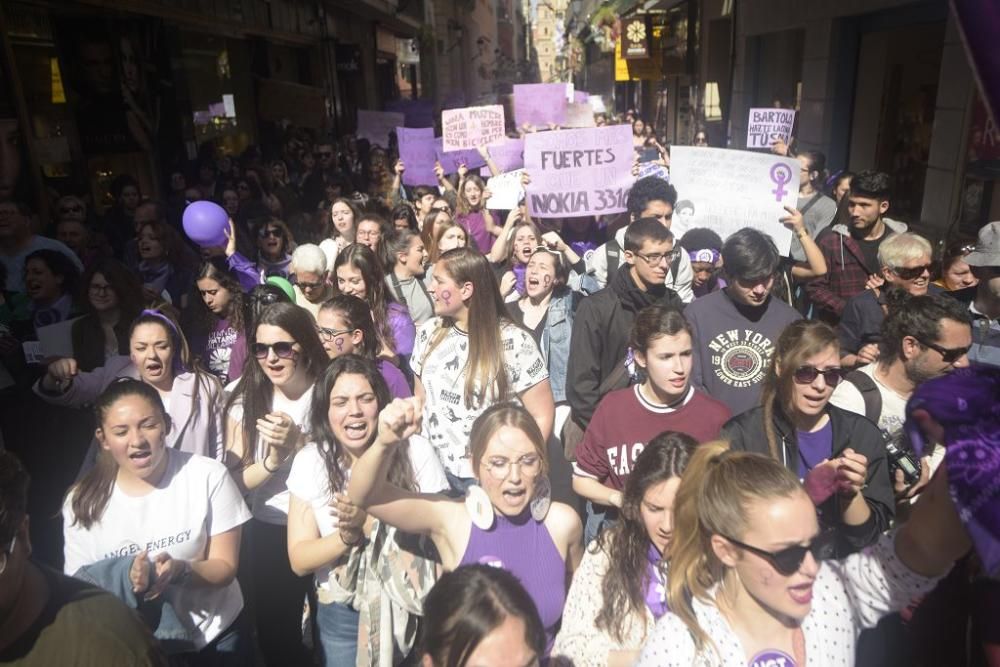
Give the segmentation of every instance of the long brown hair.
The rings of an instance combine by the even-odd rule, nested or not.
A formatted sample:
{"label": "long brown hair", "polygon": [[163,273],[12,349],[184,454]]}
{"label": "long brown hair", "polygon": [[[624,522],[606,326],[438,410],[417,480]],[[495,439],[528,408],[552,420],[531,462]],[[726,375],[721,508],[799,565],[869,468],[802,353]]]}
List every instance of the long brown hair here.
{"label": "long brown hair", "polygon": [[712,602],[711,589],[723,579],[727,568],[715,555],[711,542],[712,535],[722,535],[741,540],[748,528],[747,507],[753,501],[792,496],[803,491],[797,477],[780,462],[760,454],[730,451],[726,442],[712,442],[699,445],[687,466],[676,496],[674,508],[674,536],[670,550],[670,575],[668,581],[668,602],[671,611],[685,623],[699,651],[709,645],[717,652],[715,645],[699,624],[691,601],[696,598],[704,602]]}
{"label": "long brown hair", "polygon": [[[590,548],[592,552],[605,551],[610,566],[605,573],[601,582],[602,606],[595,620],[596,627],[607,632],[619,643],[624,643],[630,619],[645,612],[645,592],[649,583],[648,558],[650,539],[641,515],[641,506],[646,493],[654,486],[683,474],[698,444],[694,438],[680,432],[666,431],[653,438],[638,456],[625,486],[620,519],[613,527],[600,533]],[[668,554],[660,562],[661,573],[666,575],[665,568]]]}
{"label": "long brown hair", "polygon": [[[469,314],[468,325],[469,352],[465,370],[464,402],[467,408],[472,409],[490,403],[507,400],[510,389],[505,365],[502,337],[502,327],[511,324],[494,274],[487,259],[480,253],[469,248],[456,248],[443,253],[435,267],[435,272],[442,271],[460,285],[471,282],[473,291],[468,303]],[[425,361],[443,340],[455,323],[453,318],[441,317],[437,328],[433,333],[424,357]]]}
{"label": "long brown hair", "polygon": [[379,347],[396,353],[396,341],[389,318],[388,306],[396,300],[386,286],[384,280],[385,272],[381,263],[377,256],[369,247],[359,243],[353,243],[337,254],[332,273],[335,293],[341,293],[337,284],[337,268],[348,264],[360,272],[365,284],[365,301],[370,305],[378,336]]}
{"label": "long brown hair", "polygon": [[778,461],[782,460],[781,444],[774,426],[776,408],[781,410],[785,415],[791,415],[791,398],[794,381],[793,376],[796,369],[805,364],[807,359],[821,353],[830,347],[839,348],[839,340],[836,333],[829,325],[817,320],[798,320],[785,328],[779,338],[770,362],[768,372],[764,379],[761,398],[765,433],[771,455]]}
{"label": "long brown hair", "polygon": [[440,241],[446,232],[453,228],[457,228],[461,230],[465,238],[465,247],[470,247],[472,240],[467,230],[452,219],[442,225],[433,236],[431,243],[427,248],[429,255],[429,260],[431,264],[436,263],[443,253],[439,248]]}
{"label": "long brown hair", "polygon": [[477,185],[481,191],[485,190],[486,186],[484,181],[478,174],[470,173],[463,180],[457,196],[457,210],[459,215],[466,215],[473,212],[483,211],[485,208],[485,203],[482,199],[477,209],[473,209],[466,197],[465,190],[467,184],[472,183]]}
{"label": "long brown hair", "polygon": [[[88,530],[102,518],[114,488],[119,466],[107,451],[100,449],[97,456],[97,463],[81,479],[70,488],[67,494],[70,499],[73,517],[73,525],[79,525]],[[93,407],[99,430],[103,427],[104,419],[111,407],[121,399],[131,396],[137,396],[147,400],[162,417],[164,425],[163,439],[169,433],[170,421],[158,391],[151,386],[140,381],[129,378],[119,378],[108,386],[95,402]]]}

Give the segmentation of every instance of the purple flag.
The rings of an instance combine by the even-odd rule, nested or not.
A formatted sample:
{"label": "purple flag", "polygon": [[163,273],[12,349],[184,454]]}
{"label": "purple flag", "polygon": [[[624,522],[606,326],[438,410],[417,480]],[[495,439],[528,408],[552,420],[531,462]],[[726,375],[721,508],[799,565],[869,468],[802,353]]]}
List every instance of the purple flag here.
{"label": "purple flag", "polygon": [[433,100],[415,99],[417,100],[393,100],[385,103],[385,111],[401,113],[404,115],[404,125],[408,128],[420,128],[433,127],[435,120]]}
{"label": "purple flag", "polygon": [[524,140],[521,138],[506,138],[502,143],[489,147],[488,150],[490,157],[501,173],[504,173],[524,167]]}
{"label": "purple flag", "polygon": [[996,43],[1000,30],[1000,4],[993,0],[952,0],[951,4],[973,68],[979,84],[979,89],[994,120],[997,121],[1000,110],[1000,50]]}
{"label": "purple flag", "polygon": [[424,128],[414,129],[399,127],[396,130],[399,147],[399,155],[405,166],[402,181],[404,185],[412,186],[423,185],[434,185],[438,182],[434,172],[434,165],[436,158],[434,128]]}

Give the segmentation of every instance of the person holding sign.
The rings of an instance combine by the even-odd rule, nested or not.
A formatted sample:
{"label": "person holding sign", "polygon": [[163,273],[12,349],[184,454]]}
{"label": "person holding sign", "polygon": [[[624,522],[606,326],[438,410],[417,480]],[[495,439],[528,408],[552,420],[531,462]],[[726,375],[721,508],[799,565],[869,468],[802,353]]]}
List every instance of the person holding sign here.
{"label": "person holding sign", "polygon": [[949,494],[947,474],[941,470],[915,504],[912,518],[865,551],[833,562],[827,534],[821,532],[814,505],[794,473],[775,460],[755,454],[729,451],[723,443],[706,443],[698,447],[683,476],[675,501],[675,543],[672,549],[668,594],[669,612],[658,622],[637,663],[640,667],[685,667],[694,664],[769,666],[775,665],[800,666],[822,659],[830,664],[854,664],[857,637],[863,629],[874,627],[882,617],[907,605],[911,600],[929,591],[972,545]]}
{"label": "person holding sign", "polygon": [[466,174],[460,184],[458,198],[458,213],[455,219],[468,233],[470,238],[481,252],[487,252],[492,248],[494,237],[499,235],[502,229],[499,217],[497,213],[486,208],[486,201],[489,197],[489,192],[482,178],[476,174]]}

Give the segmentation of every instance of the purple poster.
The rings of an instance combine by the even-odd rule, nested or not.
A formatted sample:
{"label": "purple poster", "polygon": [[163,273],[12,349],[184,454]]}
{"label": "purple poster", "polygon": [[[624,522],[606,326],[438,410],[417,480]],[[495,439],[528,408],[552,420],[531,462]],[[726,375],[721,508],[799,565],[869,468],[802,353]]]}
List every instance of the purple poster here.
{"label": "purple poster", "polygon": [[574,103],[583,103],[588,102],[589,98],[589,93],[582,91],[574,91]]}
{"label": "purple poster", "polygon": [[622,212],[633,180],[631,169],[634,154],[630,127],[626,125],[555,131],[525,135],[525,169],[532,181],[526,188],[529,210],[532,216],[540,218],[588,216]]}
{"label": "purple poster", "polygon": [[526,124],[530,124],[536,127],[546,127],[550,122],[561,126],[565,122],[567,103],[567,83],[548,83],[546,84],[517,84],[513,85],[514,100],[513,104],[515,120],[517,127],[521,127]]}
{"label": "purple poster", "polygon": [[434,164],[436,159],[434,129],[429,127],[416,129],[397,127],[396,130],[399,148],[399,155],[405,166],[402,181],[406,186],[433,185],[437,183],[437,179],[434,173]]}
{"label": "purple poster", "polygon": [[440,162],[446,174],[456,173],[461,164],[465,164],[470,170],[485,166],[485,161],[476,149],[469,149],[454,151],[444,152],[443,147],[443,141],[440,137],[435,140],[435,148],[437,160]]}
{"label": "purple poster", "polygon": [[490,157],[501,173],[504,173],[524,167],[524,140],[521,138],[506,138],[502,143],[488,147]]}

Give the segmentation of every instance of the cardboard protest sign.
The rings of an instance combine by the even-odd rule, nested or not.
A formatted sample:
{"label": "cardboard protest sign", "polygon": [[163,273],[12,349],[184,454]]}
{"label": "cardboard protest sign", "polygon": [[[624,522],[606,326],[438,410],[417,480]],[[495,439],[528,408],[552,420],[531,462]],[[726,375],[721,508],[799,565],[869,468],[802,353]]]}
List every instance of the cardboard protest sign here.
{"label": "cardboard protest sign", "polygon": [[396,130],[398,140],[400,160],[404,163],[405,170],[402,177],[403,184],[408,186],[427,185],[434,185],[438,182],[434,170],[436,158],[434,128],[421,128],[415,129],[399,127]]}
{"label": "cardboard protest sign", "polygon": [[487,148],[491,160],[501,172],[508,172],[513,170],[522,168],[524,165],[524,140],[521,138],[506,138],[503,142]]}
{"label": "cardboard protest sign", "polygon": [[581,103],[588,102],[589,98],[589,93],[582,91],[574,91],[573,99],[572,102],[577,103]]}
{"label": "cardboard protest sign", "polygon": [[536,127],[544,127],[551,123],[561,125],[565,123],[566,111],[568,102],[566,94],[567,90],[565,83],[547,83],[545,84],[514,84],[513,89],[513,104],[515,121],[518,127],[530,124]]}
{"label": "cardboard protest sign", "polygon": [[581,103],[569,103],[567,107],[565,127],[576,128],[595,127],[594,113],[589,103],[583,102]]}
{"label": "cardboard protest sign", "polygon": [[439,137],[435,139],[435,146],[436,158],[441,164],[446,174],[457,173],[460,165],[465,164],[470,170],[485,166],[485,161],[477,149],[466,149],[455,151],[445,151],[443,147],[443,139]]}
{"label": "cardboard protest sign", "polygon": [[669,182],[669,170],[664,166],[656,162],[639,162],[639,173],[637,179],[649,176],[655,176]]}
{"label": "cardboard protest sign", "polygon": [[446,151],[450,151],[487,146],[499,143],[505,138],[505,126],[504,109],[502,105],[493,105],[489,106],[471,107],[442,111],[443,146]]}
{"label": "cardboard protest sign", "polygon": [[783,255],[788,255],[792,233],[778,221],[787,214],[783,206],[795,207],[797,202],[799,162],[795,159],[769,154],[714,148],[674,146],[671,152],[670,178],[679,193],[675,211],[685,210],[683,217],[675,214],[671,230],[678,238],[691,227],[706,227],[714,230],[724,239],[741,228],[750,227],[770,235]]}
{"label": "cardboard protest sign", "polygon": [[598,95],[590,95],[587,101],[590,105],[592,109],[593,113],[597,114],[606,112],[606,107],[602,96]]}
{"label": "cardboard protest sign", "polygon": [[771,144],[779,138],[788,144],[794,123],[795,111],[790,109],[764,108],[750,108],[749,115],[746,145],[748,149],[759,148],[770,148]]}
{"label": "cardboard protest sign", "polygon": [[385,110],[391,112],[403,113],[405,120],[405,127],[410,128],[421,128],[432,127],[435,121],[434,110],[434,105],[432,100],[419,99],[413,100],[399,99],[401,100],[392,100],[385,103]]}
{"label": "cardboard protest sign", "polygon": [[403,113],[362,110],[357,110],[357,138],[366,139],[373,145],[385,147],[389,146],[389,135],[396,127],[405,126],[405,117]]}
{"label": "cardboard protest sign", "polygon": [[524,172],[523,168],[509,172],[500,174],[489,179],[487,186],[491,193],[491,197],[487,201],[487,208],[497,210],[511,210],[517,206],[524,194],[524,190],[521,184],[521,177]]}
{"label": "cardboard protest sign", "polygon": [[607,127],[569,130],[528,134],[525,138],[525,169],[532,180],[526,190],[529,209],[532,216],[542,218],[600,215],[624,211],[626,199],[633,180],[631,169],[633,154],[631,129],[627,124]]}

